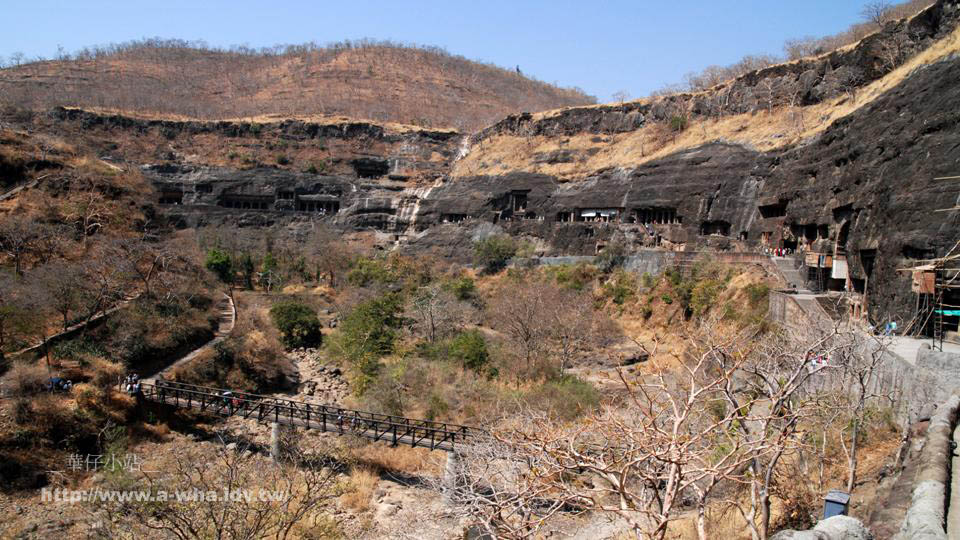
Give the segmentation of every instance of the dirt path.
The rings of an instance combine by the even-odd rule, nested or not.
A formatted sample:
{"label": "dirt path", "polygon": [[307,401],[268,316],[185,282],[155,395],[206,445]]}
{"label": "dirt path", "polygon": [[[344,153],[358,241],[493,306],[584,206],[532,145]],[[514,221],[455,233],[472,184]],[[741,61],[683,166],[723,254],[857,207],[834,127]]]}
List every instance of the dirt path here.
{"label": "dirt path", "polygon": [[26,348],[7,354],[10,359],[16,357],[41,350],[44,346],[53,345],[63,338],[68,336],[84,328],[97,323],[112,314],[124,308],[139,297],[140,293],[126,297],[116,305],[106,310],[101,312],[88,320],[75,324],[62,331],[47,338],[46,341],[32,345]]}

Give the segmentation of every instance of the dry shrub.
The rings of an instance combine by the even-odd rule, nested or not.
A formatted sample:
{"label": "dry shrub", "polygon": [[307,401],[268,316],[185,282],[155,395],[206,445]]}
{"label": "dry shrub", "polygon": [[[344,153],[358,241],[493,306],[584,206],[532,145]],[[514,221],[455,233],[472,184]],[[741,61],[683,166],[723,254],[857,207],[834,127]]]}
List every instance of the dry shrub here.
{"label": "dry shrub", "polygon": [[372,468],[365,466],[355,466],[351,471],[343,487],[343,493],[340,498],[341,503],[346,507],[357,512],[363,512],[369,509],[372,496],[376,488],[380,478]]}
{"label": "dry shrub", "polygon": [[101,388],[91,384],[81,383],[75,385],[71,391],[79,410],[95,418],[108,419],[120,424],[127,424],[137,403],[133,397],[125,393],[112,391],[110,387]]}
{"label": "dry shrub", "polygon": [[78,406],[82,409],[90,410],[99,408],[102,397],[102,392],[93,385],[84,383],[79,383],[73,386],[72,391],[73,396]]}
{"label": "dry shrub", "polygon": [[431,452],[424,448],[415,448],[400,446],[393,448],[385,445],[375,444],[365,444],[360,447],[352,450],[352,456],[355,461],[362,466],[372,470],[400,472],[412,474],[419,474],[425,472],[440,473],[435,459],[431,459]]}
{"label": "dry shrub", "polygon": [[217,381],[217,363],[215,350],[212,348],[205,348],[196,354],[190,361],[177,365],[170,370],[170,378],[173,380],[193,384],[203,384]]}
{"label": "dry shrub", "polygon": [[73,419],[72,410],[66,406],[65,402],[55,394],[43,393],[32,397],[30,400],[30,422],[35,426],[41,429],[67,429],[71,424]]}
{"label": "dry shrub", "polygon": [[110,388],[116,386],[123,376],[125,372],[124,368],[121,364],[101,358],[94,358],[90,360],[91,378],[91,384],[98,388]]}
{"label": "dry shrub", "polygon": [[6,375],[0,380],[5,392],[15,395],[24,395],[34,393],[42,390],[49,377],[47,369],[43,366],[35,362],[23,361],[16,361]]}
{"label": "dry shrub", "polygon": [[817,520],[817,515],[821,505],[822,494],[817,491],[816,483],[812,481],[806,482],[796,480],[805,476],[810,477],[805,472],[796,459],[786,459],[783,466],[776,474],[772,491],[780,499],[779,512],[774,515],[773,526],[775,530],[789,528],[799,530],[804,530],[814,525]]}

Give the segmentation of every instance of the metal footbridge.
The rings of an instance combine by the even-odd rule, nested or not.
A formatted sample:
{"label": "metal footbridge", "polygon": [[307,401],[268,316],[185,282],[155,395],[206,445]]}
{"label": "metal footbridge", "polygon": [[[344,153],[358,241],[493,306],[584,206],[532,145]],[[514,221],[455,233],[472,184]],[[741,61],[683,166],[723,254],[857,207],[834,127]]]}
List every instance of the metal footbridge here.
{"label": "metal footbridge", "polygon": [[235,416],[308,429],[312,429],[344,435],[350,434],[374,441],[386,442],[394,446],[403,445],[453,452],[457,443],[463,443],[469,436],[481,433],[479,429],[461,425],[395,416],[309,403],[235,391],[162,380],[141,382],[139,399],[224,417]]}

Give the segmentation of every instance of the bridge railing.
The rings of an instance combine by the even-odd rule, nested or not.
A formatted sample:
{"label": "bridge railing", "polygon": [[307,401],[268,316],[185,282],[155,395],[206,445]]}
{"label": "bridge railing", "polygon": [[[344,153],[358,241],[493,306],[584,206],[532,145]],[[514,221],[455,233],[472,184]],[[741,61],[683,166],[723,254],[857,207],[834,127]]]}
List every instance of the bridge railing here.
{"label": "bridge railing", "polygon": [[142,397],[148,400],[225,416],[256,417],[258,421],[268,421],[343,434],[352,433],[375,441],[382,440],[396,445],[401,443],[430,448],[451,449],[455,443],[462,441],[481,430],[462,425],[396,416],[311,403],[169,381],[158,381],[151,383],[141,382]]}

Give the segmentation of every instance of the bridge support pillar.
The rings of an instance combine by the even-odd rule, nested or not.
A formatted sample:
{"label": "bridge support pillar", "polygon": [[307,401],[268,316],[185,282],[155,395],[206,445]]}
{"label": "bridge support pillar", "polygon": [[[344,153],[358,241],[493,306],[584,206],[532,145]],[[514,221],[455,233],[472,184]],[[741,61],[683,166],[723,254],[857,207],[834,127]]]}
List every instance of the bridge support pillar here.
{"label": "bridge support pillar", "polygon": [[275,462],[279,462],[280,452],[280,424],[276,422],[271,422],[271,432],[270,447],[271,459]]}
{"label": "bridge support pillar", "polygon": [[460,455],[455,451],[451,451],[447,453],[443,479],[443,486],[445,495],[448,499],[452,498],[454,492],[456,487],[460,464]]}

